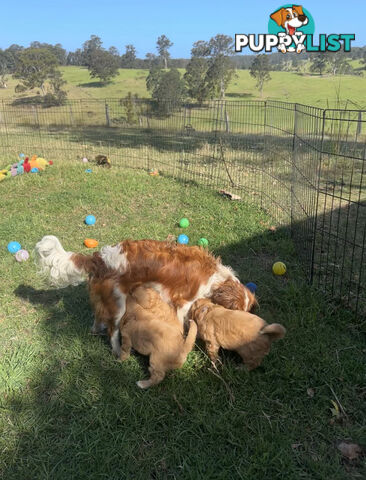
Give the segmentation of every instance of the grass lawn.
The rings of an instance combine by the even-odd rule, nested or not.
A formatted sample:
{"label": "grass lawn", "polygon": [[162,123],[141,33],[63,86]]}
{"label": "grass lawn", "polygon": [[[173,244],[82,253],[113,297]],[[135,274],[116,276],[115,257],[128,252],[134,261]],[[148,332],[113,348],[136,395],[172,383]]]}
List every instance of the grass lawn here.
{"label": "grass lawn", "polygon": [[[41,175],[28,175],[7,180],[0,184],[0,268],[2,272],[0,286],[0,476],[5,479],[142,479],[328,479],[362,478],[366,473],[365,460],[342,460],[336,445],[341,441],[352,441],[366,446],[365,421],[365,344],[360,331],[360,321],[347,312],[328,305],[301,280],[302,274],[292,243],[285,230],[270,231],[271,221],[255,207],[222,199],[213,191],[165,177],[150,177],[145,171],[118,168],[94,170],[93,174],[86,174],[83,163],[57,163]],[[249,374],[239,368],[236,356],[225,353],[219,374],[213,370],[201,346],[197,346],[182,369],[169,374],[162,384],[146,392],[138,390],[135,382],[147,376],[146,359],[136,354],[123,364],[114,360],[105,337],[90,335],[92,317],[85,285],[59,290],[48,289],[37,275],[32,261],[20,264],[6,251],[7,242],[17,240],[29,251],[44,234],[57,234],[67,250],[86,251],[82,241],[87,237],[97,238],[102,246],[128,237],[164,239],[181,231],[176,224],[183,215],[190,219],[191,225],[186,232],[194,245],[202,235],[209,239],[211,249],[237,270],[243,282],[254,281],[259,286],[260,315],[270,322],[277,321],[287,327],[287,337],[275,345],[261,367]],[[271,274],[271,263],[279,258],[287,263],[288,274],[284,279]],[[98,218],[95,227],[84,226],[83,219],[90,212]]]}
{"label": "grass lawn", "polygon": [[[366,108],[365,101],[366,81],[365,77],[347,75],[335,76],[327,74],[322,76],[289,72],[271,72],[272,80],[265,84],[262,98],[260,96],[256,86],[256,81],[250,75],[248,70],[238,70],[236,76],[232,80],[227,90],[226,99],[231,100],[248,99],[266,99],[293,102],[321,107],[336,108],[338,99],[342,101],[342,108],[347,98],[356,104],[349,103],[347,108]],[[130,92],[137,95],[141,98],[147,98],[151,96],[146,88],[146,78],[149,70],[137,69],[120,69],[119,74],[111,83],[104,85],[91,78],[87,69],[80,67],[69,66],[60,68],[67,83],[66,88],[69,99],[94,99],[117,98],[125,97]],[[14,91],[17,80],[9,78],[7,89],[0,89],[0,100],[19,97]],[[182,75],[185,69],[180,69]]]}

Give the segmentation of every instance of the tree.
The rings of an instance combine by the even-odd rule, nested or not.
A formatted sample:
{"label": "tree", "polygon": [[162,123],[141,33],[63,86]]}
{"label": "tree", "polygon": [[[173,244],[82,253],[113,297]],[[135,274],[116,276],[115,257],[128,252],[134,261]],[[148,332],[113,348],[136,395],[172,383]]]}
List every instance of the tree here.
{"label": "tree", "polygon": [[51,92],[45,95],[44,103],[48,106],[61,105],[65,103],[67,96],[67,94],[62,88],[66,83],[62,76],[61,72],[59,70],[55,70],[49,77],[49,81]]}
{"label": "tree", "polygon": [[340,52],[333,53],[327,53],[327,60],[329,64],[330,70],[333,75],[338,75],[351,74],[353,71],[353,69],[344,53]]}
{"label": "tree", "polygon": [[54,45],[46,43],[41,43],[37,41],[34,41],[30,43],[30,48],[35,48],[46,49],[50,51],[57,59],[59,64],[61,65],[65,65],[67,60],[66,50],[64,49],[63,49],[62,45],[58,43],[58,44]]}
{"label": "tree", "polygon": [[125,46],[125,52],[121,57],[121,67],[124,68],[133,68],[135,67],[136,57],[136,50],[134,46],[135,45],[130,44]]}
{"label": "tree", "polygon": [[90,55],[88,61],[88,69],[92,78],[99,78],[103,82],[108,82],[114,77],[118,75],[119,59],[114,55],[107,51],[103,49],[95,49]]}
{"label": "tree", "polygon": [[188,89],[188,94],[191,98],[195,99],[201,104],[207,97],[208,91],[206,81],[206,76],[208,68],[208,63],[206,59],[198,57],[193,57],[188,64],[184,76],[184,80],[186,81]]}
{"label": "tree", "polygon": [[154,66],[157,66],[159,63],[159,57],[152,53],[147,53],[145,57],[145,62],[146,62],[149,69],[150,69]]}
{"label": "tree", "polygon": [[95,35],[91,35],[90,39],[85,42],[84,42],[82,51],[83,61],[83,65],[87,66],[88,67],[90,66],[92,62],[92,58],[95,52],[102,50],[102,43],[101,38]]}
{"label": "tree", "polygon": [[157,48],[160,58],[163,59],[164,63],[164,68],[167,69],[168,63],[168,59],[170,56],[168,49],[172,47],[173,43],[164,35],[162,35],[158,38],[157,43]]}
{"label": "tree", "polygon": [[234,72],[233,64],[229,57],[233,51],[233,39],[229,36],[218,34],[207,42],[201,40],[194,43],[191,52],[191,59],[186,70],[185,79],[187,83],[189,94],[200,102],[208,98],[224,98],[225,92]]}
{"label": "tree", "polygon": [[271,80],[270,71],[270,66],[268,56],[264,54],[260,54],[255,57],[252,63],[250,71],[250,75],[257,80],[256,86],[260,92],[261,97],[262,95],[264,83]]}
{"label": "tree", "polygon": [[311,60],[310,69],[311,72],[319,72],[319,75],[323,75],[322,74],[325,69],[327,65],[328,61],[326,57],[323,53],[319,53],[312,56]]}
{"label": "tree", "polygon": [[160,114],[167,115],[171,114],[175,109],[181,106],[182,102],[186,95],[185,85],[178,70],[172,67],[169,71],[164,71],[155,67],[149,74],[146,81],[147,87],[152,94],[152,98],[157,102],[158,110]]}
{"label": "tree", "polygon": [[81,49],[78,49],[74,51],[76,52],[69,52],[67,56],[67,65],[73,65],[82,66],[84,58],[83,57],[83,53]]}
{"label": "tree", "polygon": [[53,75],[58,64],[56,57],[47,49],[39,48],[27,48],[18,53],[16,60],[15,70],[13,74],[14,78],[21,80],[20,88],[25,90],[29,89],[40,88],[43,94],[45,94],[45,83],[48,78]]}

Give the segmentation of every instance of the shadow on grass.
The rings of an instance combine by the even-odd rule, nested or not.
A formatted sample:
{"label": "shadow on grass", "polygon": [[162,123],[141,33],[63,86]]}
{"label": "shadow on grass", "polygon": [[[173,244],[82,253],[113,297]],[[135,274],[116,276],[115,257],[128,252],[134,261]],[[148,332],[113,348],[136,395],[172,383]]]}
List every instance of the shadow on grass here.
{"label": "shadow on grass", "polygon": [[[361,398],[362,382],[361,350],[365,347],[355,330],[348,329],[354,319],[351,314],[328,305],[302,280],[303,272],[286,227],[273,232],[268,230],[253,238],[220,247],[215,253],[221,255],[225,263],[236,268],[243,282],[254,281],[259,285],[260,313],[267,321],[278,321],[289,329],[286,338],[273,346],[261,369],[248,373],[237,369],[235,357],[224,355],[224,365],[218,373],[212,370],[206,356],[198,349],[190,355],[184,368],[169,374],[162,384],[146,392],[139,391],[134,382],[147,374],[136,356],[121,364],[115,360],[105,339],[89,334],[92,318],[85,285],[59,290],[38,290],[22,284],[13,293],[44,315],[39,325],[40,344],[37,367],[23,390],[10,392],[3,400],[4,411],[18,433],[12,439],[3,475],[7,479],[39,478],[63,479],[68,478],[148,479],[241,478],[261,479],[285,477],[290,480],[296,480],[300,477],[343,479],[346,471],[333,444],[342,436],[361,442],[362,429],[358,420],[365,406]],[[347,422],[334,427],[329,421],[333,397],[329,384],[337,392],[348,415]],[[286,259],[289,276],[275,277],[270,273],[273,261]],[[362,467],[356,462],[349,467],[354,474]],[[313,398],[305,393],[311,386],[316,392]],[[300,234],[305,227],[298,225]]]}
{"label": "shadow on grass", "polygon": [[78,87],[87,88],[102,88],[113,82],[93,81],[95,82],[89,82],[78,84]]}

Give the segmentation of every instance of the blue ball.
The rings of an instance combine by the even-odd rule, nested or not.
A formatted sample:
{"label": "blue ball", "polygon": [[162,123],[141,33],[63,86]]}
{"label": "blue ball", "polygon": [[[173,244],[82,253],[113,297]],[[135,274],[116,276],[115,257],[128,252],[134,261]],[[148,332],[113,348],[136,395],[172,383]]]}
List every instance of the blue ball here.
{"label": "blue ball", "polygon": [[20,243],[15,241],[12,241],[8,243],[7,248],[10,253],[15,254],[19,249],[20,251],[21,247]]}
{"label": "blue ball", "polygon": [[25,158],[25,154],[24,153],[20,153],[19,156],[19,158],[24,159]]}
{"label": "blue ball", "polygon": [[34,167],[31,169],[31,173],[38,173],[39,171],[40,170],[36,167]]}
{"label": "blue ball", "polygon": [[88,173],[92,173],[92,169],[86,169],[85,172]]}
{"label": "blue ball", "polygon": [[257,285],[255,283],[251,282],[250,282],[245,285],[252,293],[255,293],[257,289]]}
{"label": "blue ball", "polygon": [[96,221],[96,218],[92,215],[87,215],[85,219],[85,223],[90,226],[90,225],[94,225]]}
{"label": "blue ball", "polygon": [[189,243],[189,238],[188,236],[184,234],[180,234],[177,239],[177,242],[180,244],[185,245]]}

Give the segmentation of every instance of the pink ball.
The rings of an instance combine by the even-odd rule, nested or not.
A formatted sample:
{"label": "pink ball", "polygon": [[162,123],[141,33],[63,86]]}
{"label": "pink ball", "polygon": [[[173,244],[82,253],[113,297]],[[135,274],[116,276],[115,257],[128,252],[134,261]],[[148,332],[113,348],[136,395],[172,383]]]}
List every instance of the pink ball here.
{"label": "pink ball", "polygon": [[22,262],[28,260],[29,258],[29,254],[27,250],[21,249],[16,252],[15,257],[18,262]]}
{"label": "pink ball", "polygon": [[83,163],[88,163],[88,159],[85,157],[82,159]]}

